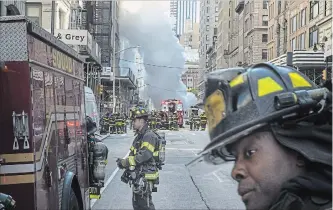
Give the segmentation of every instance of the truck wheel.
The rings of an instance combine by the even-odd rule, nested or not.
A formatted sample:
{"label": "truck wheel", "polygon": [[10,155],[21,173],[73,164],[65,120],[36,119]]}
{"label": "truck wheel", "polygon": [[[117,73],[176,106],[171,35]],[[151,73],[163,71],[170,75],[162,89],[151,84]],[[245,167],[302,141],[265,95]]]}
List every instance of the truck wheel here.
{"label": "truck wheel", "polygon": [[69,204],[69,209],[67,210],[80,210],[79,207],[78,201],[76,196],[72,188],[71,190]]}

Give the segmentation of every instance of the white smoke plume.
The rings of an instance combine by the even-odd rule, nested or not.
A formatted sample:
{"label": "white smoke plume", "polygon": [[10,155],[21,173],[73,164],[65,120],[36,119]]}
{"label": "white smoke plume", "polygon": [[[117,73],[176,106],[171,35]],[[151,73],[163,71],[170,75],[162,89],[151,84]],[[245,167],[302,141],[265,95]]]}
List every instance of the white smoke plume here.
{"label": "white smoke plume", "polygon": [[[127,73],[130,68],[132,72],[135,75],[139,74],[138,73],[137,65],[135,62],[135,57],[137,50],[138,49],[134,48],[132,49],[125,50],[121,52],[120,53],[120,58],[121,58],[119,62],[120,68],[120,76],[126,76]],[[121,36],[121,41],[122,47],[121,45],[120,49],[126,49],[134,46],[126,39],[127,38]],[[130,61],[132,62],[127,62]]]}
{"label": "white smoke plume", "polygon": [[[186,92],[186,87],[181,80],[181,76],[184,70],[185,59],[183,54],[184,50],[173,33],[171,29],[170,21],[166,14],[166,10],[158,4],[161,2],[141,1],[141,7],[136,7],[136,11],[126,12],[120,15],[119,26],[120,34],[128,39],[132,46],[141,46],[139,50],[145,64],[145,73],[144,79],[146,84],[145,89],[145,95],[151,98],[155,107],[155,108],[160,107],[161,100],[168,99],[179,99],[183,101],[185,109],[195,104],[197,100],[194,94]],[[146,64],[153,64],[166,67],[157,67]],[[178,67],[176,68],[169,68],[171,67]]]}

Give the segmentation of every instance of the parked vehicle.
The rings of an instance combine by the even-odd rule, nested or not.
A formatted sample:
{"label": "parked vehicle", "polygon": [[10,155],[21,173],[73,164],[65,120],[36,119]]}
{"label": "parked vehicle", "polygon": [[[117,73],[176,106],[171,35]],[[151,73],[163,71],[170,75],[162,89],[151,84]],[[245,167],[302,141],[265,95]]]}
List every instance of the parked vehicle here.
{"label": "parked vehicle", "polygon": [[84,88],[85,92],[85,103],[86,115],[92,118],[94,122],[95,122],[98,130],[99,130],[100,126],[100,118],[96,101],[95,96],[92,89],[90,88],[85,86]]}
{"label": "parked vehicle", "polygon": [[0,50],[0,124],[1,141],[0,154],[1,165],[0,176],[0,192],[10,195],[16,202],[16,210],[43,210],[47,208],[66,210],[71,209],[90,209],[90,190],[95,192],[91,194],[96,196],[96,186],[90,188],[87,132],[86,128],[84,95],[85,91],[83,62],[74,50],[40,27],[21,16],[5,16],[0,18],[0,27],[2,32]]}

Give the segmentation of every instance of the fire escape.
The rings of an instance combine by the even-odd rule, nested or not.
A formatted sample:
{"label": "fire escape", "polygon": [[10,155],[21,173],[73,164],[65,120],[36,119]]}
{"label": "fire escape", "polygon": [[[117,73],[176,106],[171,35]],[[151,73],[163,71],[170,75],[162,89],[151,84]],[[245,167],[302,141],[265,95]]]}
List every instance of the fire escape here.
{"label": "fire escape", "polygon": [[87,29],[95,38],[101,49],[101,60],[102,66],[107,67],[112,66],[111,62],[113,46],[112,39],[112,28],[113,24],[112,19],[112,1],[86,1],[87,15]]}

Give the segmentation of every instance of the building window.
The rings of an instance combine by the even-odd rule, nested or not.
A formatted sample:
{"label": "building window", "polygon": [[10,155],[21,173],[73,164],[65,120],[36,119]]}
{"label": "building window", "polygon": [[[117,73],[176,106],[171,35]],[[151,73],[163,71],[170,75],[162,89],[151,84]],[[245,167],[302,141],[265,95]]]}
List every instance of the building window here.
{"label": "building window", "polygon": [[278,1],[278,14],[282,13],[281,12],[281,8],[282,2],[280,1]]}
{"label": "building window", "polygon": [[209,12],[209,7],[205,8],[207,9],[207,15]]}
{"label": "building window", "polygon": [[262,18],[262,25],[264,26],[268,26],[268,15],[263,15]]}
{"label": "building window", "polygon": [[263,60],[267,60],[267,55],[268,57],[267,53],[267,49],[262,49],[262,58]]}
{"label": "building window", "polygon": [[292,51],[296,50],[296,40],[294,37],[291,42],[291,47]]}
{"label": "building window", "polygon": [[206,35],[206,41],[209,41],[209,37],[210,36]]}
{"label": "building window", "polygon": [[319,13],[319,1],[311,1],[310,4],[310,20],[311,20],[317,17]]}
{"label": "building window", "polygon": [[26,6],[26,14],[27,18],[34,22],[38,25],[42,24],[41,23],[42,13],[42,4],[40,3],[28,3],[27,1]]}
{"label": "building window", "polygon": [[291,24],[291,28],[293,33],[296,32],[297,28],[297,15],[296,15],[292,17],[290,22]]}
{"label": "building window", "polygon": [[315,26],[309,29],[309,47],[315,46],[313,45],[316,43],[318,43],[318,28]]}
{"label": "building window", "polygon": [[218,16],[215,16],[215,22],[218,22]]}
{"label": "building window", "polygon": [[262,42],[264,43],[268,42],[268,34],[262,34]]}
{"label": "building window", "polygon": [[209,31],[209,25],[206,25],[206,31]]}
{"label": "building window", "polygon": [[299,38],[299,46],[300,50],[304,50],[305,48],[305,33],[304,33],[300,35]]}
{"label": "building window", "polygon": [[268,5],[268,0],[263,0],[263,9],[267,9]]}
{"label": "building window", "polygon": [[207,16],[206,22],[209,22],[210,16]]}
{"label": "building window", "polygon": [[305,26],[306,22],[306,9],[304,9],[301,11],[300,18],[300,27],[301,27]]}
{"label": "building window", "polygon": [[331,3],[331,4],[333,3],[326,0],[325,3],[325,16],[327,16],[331,14],[332,12],[331,11],[332,9],[329,4]]}
{"label": "building window", "polygon": [[206,52],[208,50],[209,46],[210,45],[206,44]]}
{"label": "building window", "polygon": [[218,12],[219,11],[219,7],[215,7],[215,12]]}

